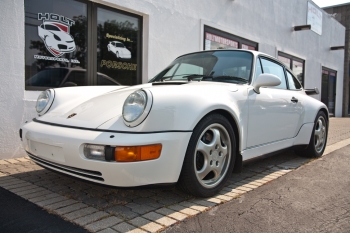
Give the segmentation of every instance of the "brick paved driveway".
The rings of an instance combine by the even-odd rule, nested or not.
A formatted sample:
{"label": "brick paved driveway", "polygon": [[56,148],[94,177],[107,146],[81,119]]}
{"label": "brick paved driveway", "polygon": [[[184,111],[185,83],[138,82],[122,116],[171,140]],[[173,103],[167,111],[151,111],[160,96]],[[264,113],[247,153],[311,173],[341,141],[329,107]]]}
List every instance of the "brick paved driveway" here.
{"label": "brick paved driveway", "polygon": [[[296,156],[291,150],[274,156],[245,163],[242,174],[233,174],[227,185],[219,195],[211,198],[199,199],[182,192],[175,187],[169,188],[139,189],[121,189],[93,184],[56,173],[42,168],[26,157],[6,160],[0,160],[0,186],[48,210],[93,232],[157,232],[186,218],[207,210],[221,203],[229,201],[244,193],[248,192],[289,172],[310,160]],[[331,118],[327,147],[327,151],[350,144],[350,118]]]}

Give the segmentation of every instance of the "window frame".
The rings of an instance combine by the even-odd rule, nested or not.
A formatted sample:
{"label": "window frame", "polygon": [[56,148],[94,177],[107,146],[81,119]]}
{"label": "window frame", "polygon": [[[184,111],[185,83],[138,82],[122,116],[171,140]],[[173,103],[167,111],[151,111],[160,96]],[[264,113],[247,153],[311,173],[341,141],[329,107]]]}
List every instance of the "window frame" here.
{"label": "window frame", "polygon": [[229,33],[212,27],[205,25],[204,24],[203,37],[203,50],[205,50],[205,33],[209,33],[214,34],[218,36],[232,40],[238,43],[238,48],[236,49],[242,49],[242,44],[244,44],[248,46],[251,46],[256,48],[256,50],[250,50],[253,51],[259,51],[259,45],[258,43],[251,40],[246,39]]}
{"label": "window frame", "polygon": [[290,90],[289,88],[289,84],[287,80],[285,68],[285,65],[276,59],[271,58],[266,56],[260,55],[258,55],[258,57],[262,71],[263,75],[264,73],[264,71],[263,66],[261,60],[261,58],[263,58],[271,62],[276,63],[281,66],[282,66],[283,70],[284,77],[286,85],[286,89],[284,89],[273,87],[267,87],[270,88],[282,90]]}
{"label": "window frame", "polygon": [[[137,57],[136,62],[137,66],[136,75],[136,79],[132,79],[132,85],[142,84],[143,62],[143,41],[144,43],[143,34],[143,24],[144,20],[142,15],[135,14],[130,12],[108,6],[98,3],[86,0],[72,0],[72,2],[80,2],[86,5],[86,19],[87,17],[86,26],[86,45],[87,51],[85,59],[86,59],[86,66],[85,70],[86,86],[99,86],[97,79],[98,74],[97,67],[97,43],[98,45],[97,36],[97,9],[100,8],[108,10],[113,12],[132,17],[137,18],[139,21],[137,36]],[[24,83],[24,91],[41,91],[47,89],[39,86],[27,86],[26,83],[27,78],[25,74],[23,81]],[[25,28],[27,22],[26,15],[23,23]],[[45,29],[45,24],[41,22],[39,25]],[[27,55],[25,48],[24,54],[26,60]],[[24,69],[26,69],[26,62],[24,65]],[[51,88],[61,88],[59,87],[48,87]],[[25,47],[28,45],[25,43]],[[114,80],[117,82],[119,80]],[[24,1],[24,5],[26,4]]]}
{"label": "window frame", "polygon": [[302,88],[305,83],[305,62],[306,62],[305,60],[295,56],[279,51],[278,52],[278,56],[284,57],[290,59],[290,62],[289,67],[288,67],[294,76],[295,78],[295,76],[292,69],[293,65],[293,61],[299,62],[303,64],[303,70],[302,83],[298,82],[302,85]]}

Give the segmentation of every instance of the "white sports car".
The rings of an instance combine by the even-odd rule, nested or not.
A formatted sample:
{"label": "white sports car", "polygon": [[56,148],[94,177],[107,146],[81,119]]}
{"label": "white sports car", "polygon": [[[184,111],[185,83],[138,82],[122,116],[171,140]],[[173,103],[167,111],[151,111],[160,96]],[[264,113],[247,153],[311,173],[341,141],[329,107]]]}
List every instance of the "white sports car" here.
{"label": "white sports car", "polygon": [[108,51],[109,51],[113,52],[116,56],[118,58],[126,59],[130,59],[131,57],[131,53],[125,46],[122,42],[116,41],[112,41],[107,45]]}
{"label": "white sports car", "polygon": [[54,22],[45,22],[38,26],[38,34],[43,41],[44,41],[45,45],[51,54],[57,57],[62,55],[64,53],[69,53],[75,51],[76,47],[73,36],[70,33],[69,35],[68,26],[60,23]]}
{"label": "white sports car", "polygon": [[265,154],[292,147],[303,156],[318,157],[323,154],[327,140],[328,124],[328,110],[324,104],[307,95],[317,93],[317,89],[304,90],[291,71],[273,57],[259,52],[242,50],[213,50],[188,54],[179,57],[147,84],[128,87],[116,86],[107,86],[71,87],[46,90],[39,95],[36,107],[39,116],[22,126],[19,133],[26,151],[30,158],[44,167],[90,181],[102,184],[123,187],[178,183],[181,188],[194,195],[207,197],[216,193],[222,188],[234,169],[239,172],[243,161]]}

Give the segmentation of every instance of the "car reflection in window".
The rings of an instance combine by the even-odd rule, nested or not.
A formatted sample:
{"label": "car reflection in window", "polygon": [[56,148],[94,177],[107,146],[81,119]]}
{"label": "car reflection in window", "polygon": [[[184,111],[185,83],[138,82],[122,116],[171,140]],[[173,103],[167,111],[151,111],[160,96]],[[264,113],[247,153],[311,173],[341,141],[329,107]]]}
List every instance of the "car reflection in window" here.
{"label": "car reflection in window", "polygon": [[[50,68],[41,71],[36,74],[30,78],[25,82],[28,89],[31,90],[45,90],[49,88],[53,88],[75,86],[86,86],[86,69],[66,68]],[[122,85],[110,77],[106,75],[101,73],[97,73],[97,85]]]}

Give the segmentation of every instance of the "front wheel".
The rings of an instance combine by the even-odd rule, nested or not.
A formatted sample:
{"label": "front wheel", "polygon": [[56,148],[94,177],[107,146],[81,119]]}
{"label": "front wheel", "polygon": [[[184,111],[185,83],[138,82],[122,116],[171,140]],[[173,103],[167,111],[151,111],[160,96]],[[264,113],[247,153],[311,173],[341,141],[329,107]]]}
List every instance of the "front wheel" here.
{"label": "front wheel", "polygon": [[195,196],[208,197],[215,194],[222,189],[232,172],[236,154],[236,145],[235,134],[229,121],[223,116],[219,114],[210,114],[202,119],[195,128],[191,137],[186,153],[178,185],[185,191]]}
{"label": "front wheel", "polygon": [[312,133],[309,144],[307,148],[303,150],[295,151],[300,155],[306,157],[314,158],[321,157],[325,149],[327,141],[328,129],[328,121],[326,116],[324,112],[320,111],[317,115],[315,119],[314,127]]}

